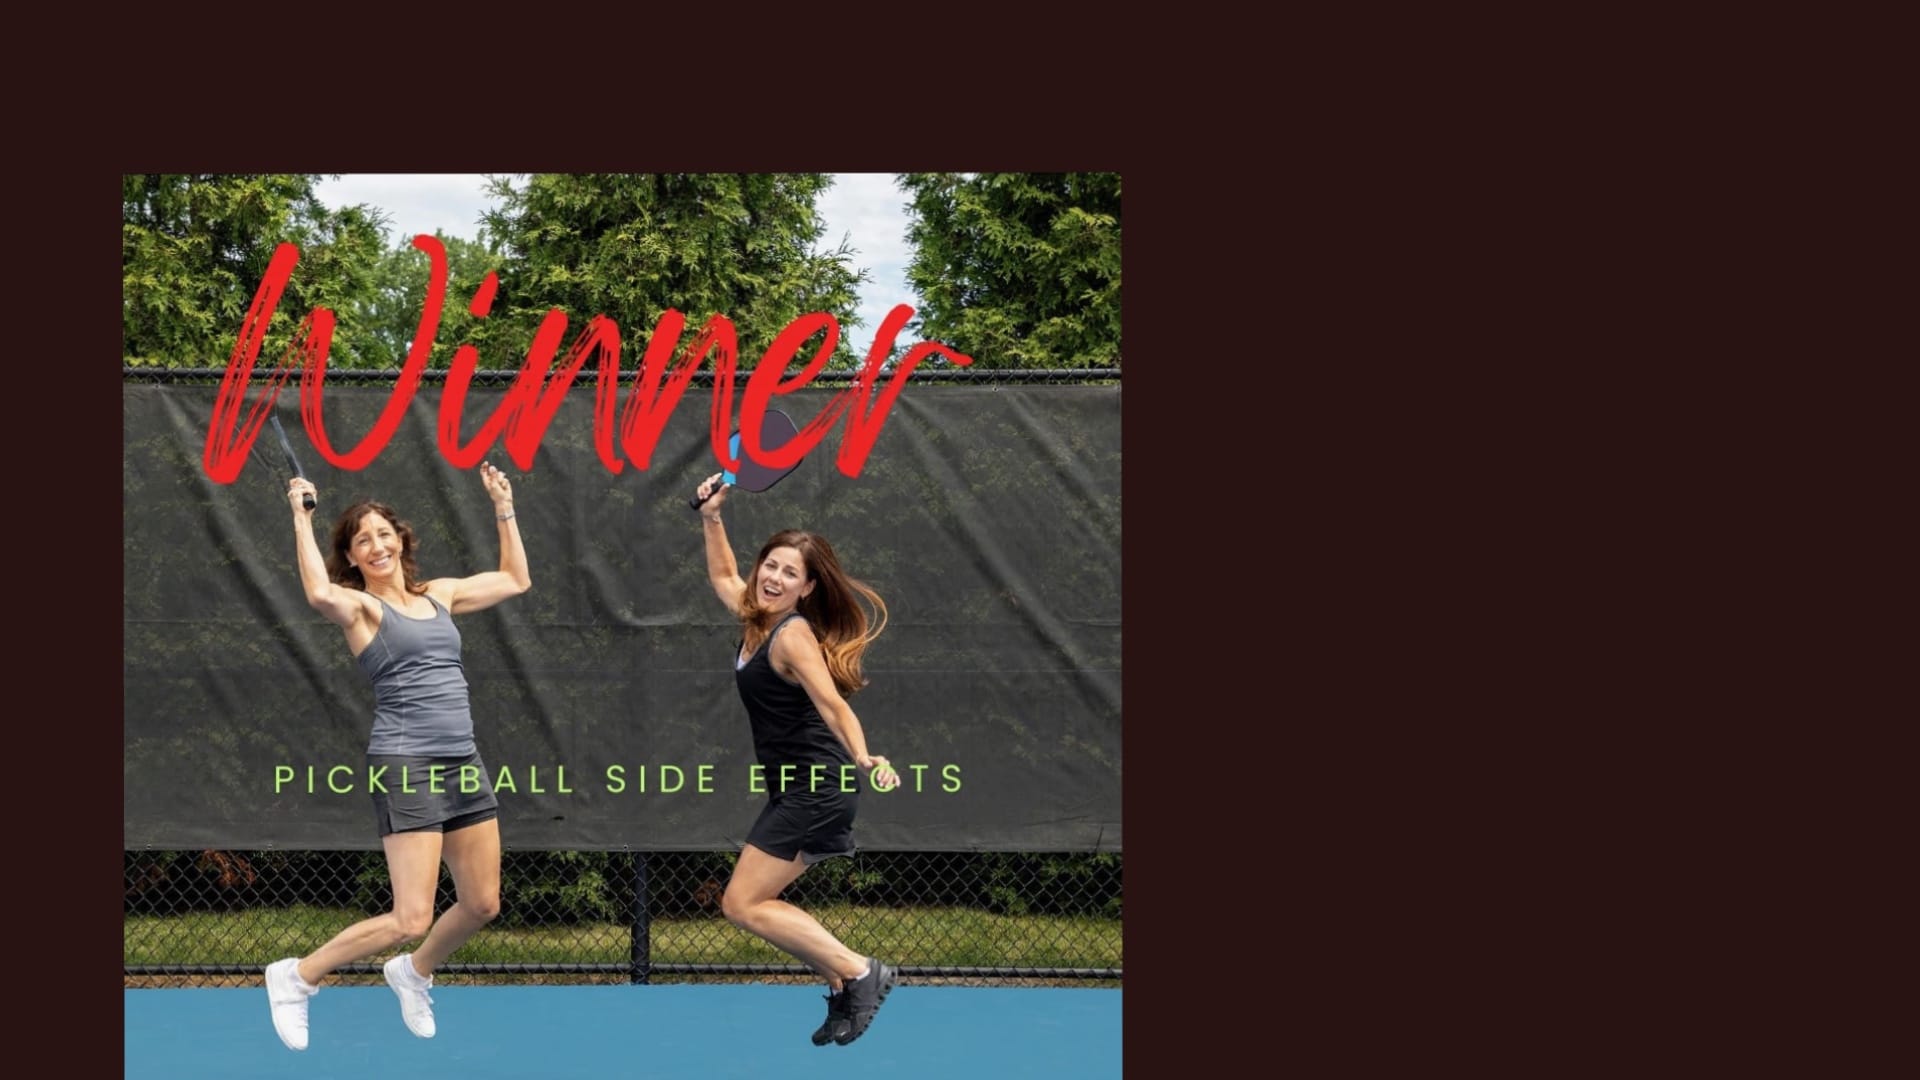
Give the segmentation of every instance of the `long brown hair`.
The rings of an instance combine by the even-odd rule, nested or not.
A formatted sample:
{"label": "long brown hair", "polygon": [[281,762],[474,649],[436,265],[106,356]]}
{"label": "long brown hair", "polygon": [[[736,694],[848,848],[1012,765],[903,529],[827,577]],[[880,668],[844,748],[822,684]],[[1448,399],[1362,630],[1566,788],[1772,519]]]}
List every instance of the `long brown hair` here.
{"label": "long brown hair", "polygon": [[405,588],[408,593],[418,596],[426,591],[425,582],[418,582],[419,573],[415,558],[417,540],[409,524],[403,520],[386,504],[371,500],[361,500],[346,509],[336,521],[332,529],[326,566],[331,582],[366,591],[366,584],[361,571],[349,562],[348,552],[365,516],[377,512],[391,524],[402,545],[400,560]]}
{"label": "long brown hair", "polygon": [[833,549],[824,537],[801,530],[785,530],[770,537],[759,551],[742,597],[742,624],[748,634],[762,638],[771,628],[772,615],[759,604],[755,583],[763,565],[774,548],[791,547],[800,553],[807,577],[816,586],[796,603],[796,610],[807,619],[819,641],[836,688],[844,698],[869,684],[862,671],[862,655],[885,627],[888,617],[886,604],[874,589],[845,573]]}

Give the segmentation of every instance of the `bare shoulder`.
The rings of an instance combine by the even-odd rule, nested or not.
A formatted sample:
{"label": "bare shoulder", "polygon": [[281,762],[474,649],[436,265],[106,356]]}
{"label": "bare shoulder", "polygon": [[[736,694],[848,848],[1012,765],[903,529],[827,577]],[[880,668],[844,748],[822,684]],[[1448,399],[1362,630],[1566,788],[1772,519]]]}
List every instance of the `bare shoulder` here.
{"label": "bare shoulder", "polygon": [[786,620],[775,629],[771,648],[773,652],[783,655],[789,654],[792,650],[809,651],[818,651],[819,641],[804,615]]}
{"label": "bare shoulder", "polygon": [[363,590],[341,586],[338,592],[348,598],[346,612],[342,612],[345,619],[329,616],[346,635],[356,654],[381,626],[382,613],[379,601]]}
{"label": "bare shoulder", "polygon": [[426,582],[426,595],[443,607],[452,610],[455,595],[459,583],[457,579],[449,578],[436,578]]}

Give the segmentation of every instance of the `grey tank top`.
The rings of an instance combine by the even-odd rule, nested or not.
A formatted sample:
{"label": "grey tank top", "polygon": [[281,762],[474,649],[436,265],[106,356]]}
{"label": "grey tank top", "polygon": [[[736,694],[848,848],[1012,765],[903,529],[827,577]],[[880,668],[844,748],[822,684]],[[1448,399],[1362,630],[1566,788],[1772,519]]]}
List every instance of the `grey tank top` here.
{"label": "grey tank top", "polygon": [[467,685],[461,655],[461,638],[448,611],[429,597],[435,611],[432,619],[412,619],[382,601],[383,617],[373,640],[356,658],[372,685],[375,697],[375,713],[368,754],[439,756],[463,756],[476,751]]}

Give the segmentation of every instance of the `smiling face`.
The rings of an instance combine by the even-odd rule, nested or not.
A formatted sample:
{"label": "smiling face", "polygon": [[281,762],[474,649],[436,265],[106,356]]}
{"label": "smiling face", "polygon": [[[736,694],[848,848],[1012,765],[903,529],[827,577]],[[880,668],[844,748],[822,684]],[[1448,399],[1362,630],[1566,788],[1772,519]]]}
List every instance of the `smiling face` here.
{"label": "smiling face", "polygon": [[405,589],[420,576],[415,562],[416,542],[411,528],[385,504],[362,500],[348,508],[336,522],[332,534],[327,565],[330,581],[365,589],[380,584],[395,589]]}
{"label": "smiling face", "polygon": [[347,552],[348,563],[359,569],[369,586],[377,582],[391,582],[398,586],[404,586],[402,558],[405,552],[404,540],[392,522],[378,512],[370,512],[362,517],[350,539]]}
{"label": "smiling face", "polygon": [[783,616],[797,606],[800,600],[812,592],[815,583],[808,575],[804,560],[799,550],[788,546],[780,546],[769,549],[756,568],[753,587],[757,603],[776,618]]}

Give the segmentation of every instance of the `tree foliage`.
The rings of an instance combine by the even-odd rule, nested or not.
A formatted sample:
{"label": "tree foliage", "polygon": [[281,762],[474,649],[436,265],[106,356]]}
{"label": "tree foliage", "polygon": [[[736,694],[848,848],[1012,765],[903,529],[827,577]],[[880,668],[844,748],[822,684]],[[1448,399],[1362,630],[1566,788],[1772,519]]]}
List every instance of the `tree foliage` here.
{"label": "tree foliage", "polygon": [[[491,314],[472,330],[484,366],[518,367],[539,324],[557,307],[568,317],[565,350],[593,317],[604,314],[620,326],[623,368],[637,365],[660,315],[672,308],[687,318],[680,349],[690,345],[710,316],[724,314],[734,325],[742,369],[750,369],[777,335],[803,313],[829,312],[843,328],[835,351],[836,367],[855,363],[846,331],[855,318],[856,290],[867,274],[852,267],[849,249],[815,250],[823,229],[813,202],[832,182],[825,174],[535,174],[518,183],[496,176],[490,193],[498,200],[485,225],[502,243],[502,283]],[[809,360],[824,339],[817,335],[798,355]]]}
{"label": "tree foliage", "polygon": [[[852,339],[858,288],[868,274],[852,266],[849,246],[819,247],[822,227],[813,202],[832,182],[823,174],[539,174],[490,179],[496,201],[476,242],[440,234],[448,260],[448,283],[427,366],[444,370],[461,344],[474,344],[480,368],[515,369],[523,365],[538,328],[554,308],[568,318],[561,354],[597,314],[619,324],[624,368],[637,366],[659,315],[672,308],[687,317],[680,348],[690,345],[710,315],[723,314],[734,324],[741,369],[751,369],[780,331],[801,314],[831,313],[841,325],[834,366],[857,364]],[[295,331],[316,306],[334,311],[336,323],[327,358],[330,368],[397,369],[404,364],[419,328],[432,264],[409,236],[390,236],[384,211],[363,205],[329,212],[314,196],[318,175],[126,175],[123,192],[124,362],[131,365],[225,367],[273,252],[284,241],[299,247],[299,260],[275,311],[257,361],[264,367],[278,364]],[[498,290],[487,316],[475,317],[469,307],[488,272],[498,272]],[[807,361],[825,339],[817,334],[798,354]]]}
{"label": "tree foliage", "polygon": [[[368,367],[397,370],[404,364],[418,332],[431,273],[430,257],[413,244],[413,236],[397,236],[380,258],[375,271],[376,289],[360,306],[358,325],[366,337],[360,351]],[[469,304],[488,273],[500,267],[499,245],[484,230],[477,241],[435,232],[446,253],[448,272],[445,296],[426,367],[446,370],[457,347],[471,340],[478,320],[471,313]],[[503,345],[499,355],[481,357],[480,368],[516,368],[524,358],[525,340],[517,355]]]}
{"label": "tree foliage", "polygon": [[[375,292],[375,268],[383,244],[381,212],[362,206],[329,211],[313,196],[318,174],[131,174],[123,176],[123,357],[126,364],[174,367],[225,367],[275,248],[284,241],[300,247],[300,261],[270,321],[259,358],[262,364],[276,363],[296,329],[315,306],[348,313],[369,301]],[[352,319],[341,316],[332,353],[347,365],[359,362]]]}
{"label": "tree foliage", "polygon": [[906,276],[924,304],[914,325],[926,339],[943,342],[970,356],[982,368],[1050,368],[1119,366],[1121,349],[1120,176],[1112,173],[918,173],[900,175],[897,183],[911,196],[908,237],[915,251]]}

